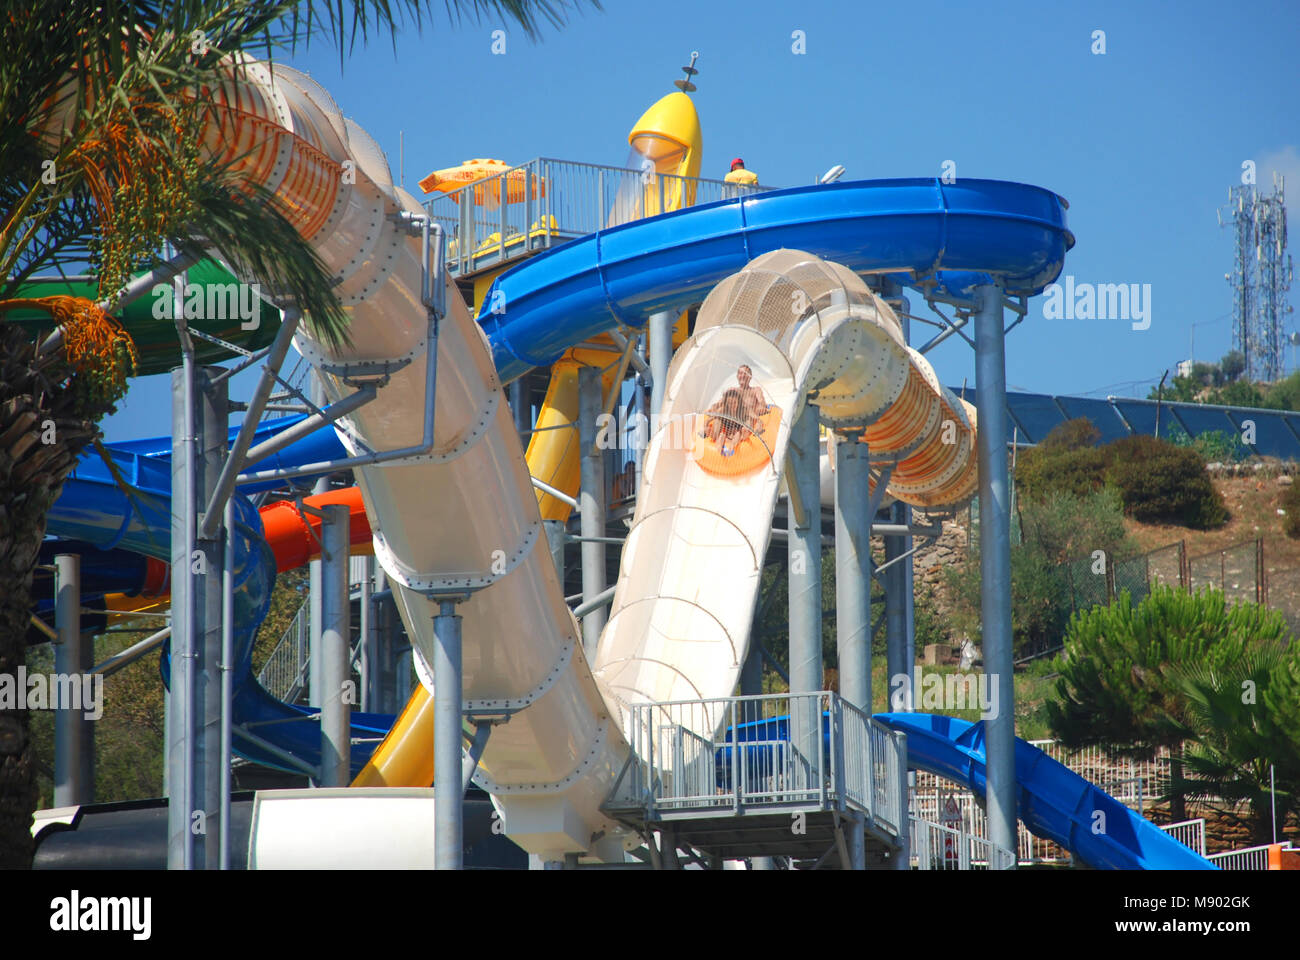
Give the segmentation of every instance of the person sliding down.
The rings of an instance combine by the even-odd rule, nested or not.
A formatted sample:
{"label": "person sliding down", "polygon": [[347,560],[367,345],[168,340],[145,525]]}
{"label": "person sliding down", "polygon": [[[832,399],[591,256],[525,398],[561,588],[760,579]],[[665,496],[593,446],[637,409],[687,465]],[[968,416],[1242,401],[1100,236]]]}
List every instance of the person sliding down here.
{"label": "person sliding down", "polygon": [[700,435],[719,445],[720,451],[725,458],[734,455],[738,437],[748,424],[741,421],[744,403],[741,389],[732,387],[726,390],[721,399],[710,407],[707,413],[712,414],[707,422],[705,429]]}
{"label": "person sliding down", "polygon": [[761,418],[770,411],[761,389],[752,385],[752,369],[747,365],[740,365],[737,370],[738,387],[728,388],[721,399],[705,412],[718,415],[711,416],[700,436],[718,442],[721,437],[720,449],[723,455],[729,457],[735,453],[736,437],[746,430],[760,436],[766,429]]}

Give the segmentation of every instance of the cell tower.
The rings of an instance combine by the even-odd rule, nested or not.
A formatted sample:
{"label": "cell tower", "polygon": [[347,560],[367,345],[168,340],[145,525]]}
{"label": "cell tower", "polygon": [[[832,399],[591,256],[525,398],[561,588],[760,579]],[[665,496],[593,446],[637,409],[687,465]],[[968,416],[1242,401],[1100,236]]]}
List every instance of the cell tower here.
{"label": "cell tower", "polygon": [[1258,198],[1256,203],[1255,232],[1258,288],[1258,310],[1261,330],[1266,332],[1272,367],[1268,380],[1281,378],[1283,346],[1287,339],[1284,329],[1292,309],[1288,299],[1293,273],[1293,261],[1287,250],[1287,214],[1285,202],[1285,179],[1275,172],[1273,176],[1274,186],[1272,197]]}
{"label": "cell tower", "polygon": [[[1230,188],[1226,213],[1235,241],[1234,270],[1224,276],[1233,288],[1234,347],[1244,355],[1245,363],[1244,375],[1248,380],[1271,382],[1281,378],[1283,371],[1283,348],[1287,338],[1284,328],[1287,316],[1292,310],[1287,300],[1293,273],[1291,256],[1287,252],[1286,210],[1283,178],[1274,172],[1272,196],[1261,196],[1253,183]],[[1219,224],[1225,225],[1222,210]]]}

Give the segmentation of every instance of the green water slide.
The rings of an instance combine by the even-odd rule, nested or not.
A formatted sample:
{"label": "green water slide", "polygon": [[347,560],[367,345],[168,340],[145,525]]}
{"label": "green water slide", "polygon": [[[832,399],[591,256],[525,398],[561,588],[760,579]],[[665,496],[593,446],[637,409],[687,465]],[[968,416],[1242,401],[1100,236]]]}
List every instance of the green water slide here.
{"label": "green water slide", "polygon": [[[191,327],[249,350],[258,350],[271,342],[280,323],[280,311],[257,298],[251,286],[242,284],[224,267],[212,260],[204,260],[189,268],[186,274],[187,285],[183,301]],[[135,342],[139,358],[138,375],[164,373],[180,362],[179,346],[172,311],[172,286],[169,282],[115,312]],[[35,298],[62,294],[97,299],[97,282],[93,276],[34,278],[18,288],[14,298]],[[24,309],[8,312],[6,320],[20,324],[34,336],[50,330],[50,318],[39,310]],[[213,363],[230,359],[230,351],[196,337],[196,357],[200,363]]]}

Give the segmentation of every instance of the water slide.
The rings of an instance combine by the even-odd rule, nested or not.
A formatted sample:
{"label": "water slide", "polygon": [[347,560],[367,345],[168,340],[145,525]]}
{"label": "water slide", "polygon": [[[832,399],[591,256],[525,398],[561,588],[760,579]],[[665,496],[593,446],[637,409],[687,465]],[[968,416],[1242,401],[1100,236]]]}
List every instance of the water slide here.
{"label": "water slide", "polygon": [[[497,706],[512,715],[490,738],[477,778],[493,795],[513,840],[543,856],[580,849],[608,853],[623,839],[598,808],[628,749],[620,726],[628,701],[688,689],[693,697],[730,693],[744,650],[754,577],[742,564],[709,571],[707,619],[678,613],[690,601],[656,544],[677,555],[694,537],[716,537],[731,557],[763,545],[792,424],[814,387],[824,415],[849,423],[908,402],[917,412],[892,425],[882,442],[905,460],[934,444],[929,422],[940,412],[962,425],[964,454],[924,466],[900,499],[965,495],[973,423],[896,336],[896,320],[853,274],[881,272],[962,292],[994,272],[1011,295],[1036,293],[1055,278],[1071,243],[1061,198],[1032,186],[984,181],[898,180],[801,188],[711,204],[608,230],[554,249],[497,279],[508,308],[476,325],[451,289],[438,341],[436,442],[419,461],[360,470],[362,496],[375,527],[375,551],[394,580],[407,629],[427,659],[432,645],[430,590],[474,590],[457,609],[465,621],[465,696],[471,707]],[[500,389],[503,382],[620,323],[638,329],[650,313],[696,303],[728,276],[768,252],[774,255],[709,297],[716,311],[671,370],[667,404],[673,416],[699,421],[741,361],[749,362],[771,407],[780,409],[752,473],[709,472],[710,451],[657,432],[611,619],[590,669],[542,537],[536,496]],[[243,109],[294,131],[282,142],[288,165],[357,163],[356,184],[326,177],[274,179],[268,159],[250,153],[250,171],[301,204],[303,231],[341,275],[340,293],[352,316],[352,345],[327,347],[301,334],[298,348],[317,364],[402,358],[415,360],[342,427],[346,446],[385,449],[418,443],[428,344],[419,293],[419,244],[396,225],[394,214],[420,212],[414,198],[394,186],[379,152],[308,78],[279,67],[275,79],[258,71],[232,93]],[[392,756],[429,751],[422,720],[430,711],[417,695],[389,738]],[[775,313],[778,297],[746,309],[745,289],[787,293],[807,286],[810,309],[774,324],[753,319]],[[693,652],[680,624],[705,624],[714,622]],[[881,360],[884,384],[861,375],[866,357]],[[241,518],[248,543],[260,538],[253,518]],[[336,399],[348,388],[327,375],[327,391]],[[719,507],[717,519],[701,525],[692,515]]]}
{"label": "water slide", "polygon": [[[1017,816],[1034,835],[1056,842],[1082,862],[1094,868],[1134,870],[1171,869],[1216,869],[1212,863],[1025,740],[1016,739]],[[920,713],[879,713],[874,718],[907,734],[909,765],[955,781],[981,797],[985,791],[984,725],[945,716]]]}
{"label": "water slide", "polygon": [[[158,569],[170,560],[171,463],[156,441],[146,440],[109,449],[115,471],[132,487],[129,495],[117,484],[113,470],[95,453],[86,453],[47,516],[47,532],[64,540],[55,549],[79,552],[89,559],[93,580],[83,585],[92,590],[148,593],[161,598],[166,585],[158,582]],[[315,766],[320,760],[320,731],[312,720],[319,710],[283,703],[261,688],[252,672],[252,643],[268,608],[275,573],[307,562],[318,552],[319,519],[300,512],[290,501],[272,504],[259,513],[245,496],[236,495],[236,662],[233,711],[234,745],[240,754],[255,761],[287,769],[296,769],[289,756]],[[336,450],[338,440],[326,433],[288,447],[258,466],[286,466],[315,461],[322,450]],[[353,712],[352,736],[369,742],[384,736],[393,724],[390,715]],[[303,499],[309,507],[338,501],[360,508],[356,491],[334,491]],[[352,541],[360,553],[370,546],[369,525],[358,509],[353,509]],[[368,756],[363,744],[353,754],[354,773],[360,771]],[[270,422],[259,429],[259,439],[273,432],[282,422]],[[98,572],[105,567],[117,567],[118,573],[111,578]]]}

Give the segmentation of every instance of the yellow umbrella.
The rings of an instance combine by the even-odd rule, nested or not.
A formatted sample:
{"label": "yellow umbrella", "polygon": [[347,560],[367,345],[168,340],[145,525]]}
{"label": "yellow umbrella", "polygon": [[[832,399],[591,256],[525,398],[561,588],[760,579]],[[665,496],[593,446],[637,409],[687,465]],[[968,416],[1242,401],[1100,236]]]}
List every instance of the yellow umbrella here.
{"label": "yellow umbrella", "polygon": [[[521,168],[512,168],[503,161],[492,159],[473,159],[464,161],[459,166],[435,171],[419,181],[419,185],[426,193],[440,191],[449,194],[472,183],[478,184],[474,189],[475,204],[498,205],[501,201],[501,175],[505,174],[506,188],[506,203],[522,202],[526,199],[528,171]],[[542,177],[532,176],[532,190],[535,197],[545,197],[545,185]]]}

